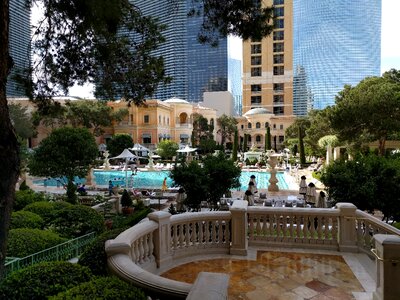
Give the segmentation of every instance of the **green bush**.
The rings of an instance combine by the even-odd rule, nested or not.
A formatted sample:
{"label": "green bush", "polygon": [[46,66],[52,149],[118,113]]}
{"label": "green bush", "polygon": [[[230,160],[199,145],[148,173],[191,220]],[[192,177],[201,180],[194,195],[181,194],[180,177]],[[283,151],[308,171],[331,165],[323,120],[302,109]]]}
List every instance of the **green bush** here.
{"label": "green bush", "polygon": [[46,198],[44,194],[35,192],[32,190],[28,189],[26,190],[22,190],[16,191],[15,195],[15,199],[13,208],[14,212],[22,209],[28,205],[37,202],[42,201],[46,201]]}
{"label": "green bush", "polygon": [[43,228],[44,222],[43,218],[36,214],[32,212],[28,211],[18,211],[12,213],[10,227],[11,229],[24,228],[28,228],[35,229],[33,228],[41,229]]}
{"label": "green bush", "polygon": [[28,205],[22,210],[27,211],[29,211],[37,214],[42,217],[45,222],[48,223],[53,217],[52,218],[54,211],[54,202],[42,201],[38,202],[36,202]]}
{"label": "green bush", "polygon": [[0,299],[17,300],[26,300],[45,299],[49,296],[56,295],[61,292],[66,291],[84,282],[89,281],[92,277],[88,268],[79,265],[66,262],[46,262],[37,264],[15,272],[9,275],[4,281],[0,283]]}
{"label": "green bush", "polygon": [[152,210],[150,208],[146,208],[142,210],[135,210],[133,214],[129,216],[122,222],[121,226],[124,227],[131,227],[137,224],[138,223],[148,215]]}
{"label": "green bush", "polygon": [[119,279],[115,277],[102,277],[100,278],[96,278],[88,282],[83,283],[65,292],[63,292],[55,296],[48,298],[51,300],[92,299],[113,300],[119,299],[130,300],[145,300],[146,296],[144,292],[128,283]]}
{"label": "green bush", "polygon": [[82,254],[79,258],[78,264],[89,268],[94,275],[103,276],[108,275],[107,266],[107,255],[105,251],[105,242],[110,239],[114,239],[116,237],[127,228],[120,228],[109,231],[107,231],[100,235],[93,241],[88,245]]}
{"label": "green bush", "polygon": [[124,188],[121,198],[121,206],[124,207],[131,207],[133,203],[132,199],[127,190],[125,189]]}
{"label": "green bush", "polygon": [[29,255],[43,250],[57,245],[66,241],[66,239],[62,238],[57,234],[51,231],[36,229],[20,228],[18,229],[13,229],[9,231],[8,243],[7,248],[7,256],[16,257],[24,257]]}
{"label": "green bush", "polygon": [[73,206],[68,206],[60,210],[54,212],[54,218],[51,223],[51,228],[52,228],[63,237],[74,238],[84,235],[91,232],[102,232],[104,229],[104,219],[102,215],[97,212],[92,208],[80,205],[71,205]]}

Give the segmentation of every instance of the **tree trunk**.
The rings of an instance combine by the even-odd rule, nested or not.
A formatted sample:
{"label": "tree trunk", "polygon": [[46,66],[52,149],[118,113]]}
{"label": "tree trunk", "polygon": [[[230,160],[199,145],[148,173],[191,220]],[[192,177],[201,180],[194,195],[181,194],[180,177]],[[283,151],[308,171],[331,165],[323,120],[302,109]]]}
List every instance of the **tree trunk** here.
{"label": "tree trunk", "polygon": [[232,158],[234,162],[237,161],[238,147],[238,133],[237,128],[234,133],[234,137],[232,153]]}
{"label": "tree trunk", "polygon": [[385,137],[381,137],[379,140],[379,147],[378,152],[379,156],[384,156],[385,154],[385,147],[386,139]]}
{"label": "tree trunk", "polygon": [[15,187],[18,179],[20,162],[19,153],[19,147],[13,126],[10,119],[6,96],[6,87],[7,79],[12,63],[9,54],[9,0],[2,0],[0,3],[0,171],[0,260],[0,281],[4,276],[4,265],[6,254],[8,232],[15,193]]}
{"label": "tree trunk", "polygon": [[304,166],[306,162],[305,153],[303,137],[303,132],[301,126],[299,126],[298,129],[299,148],[300,164],[302,167]]}

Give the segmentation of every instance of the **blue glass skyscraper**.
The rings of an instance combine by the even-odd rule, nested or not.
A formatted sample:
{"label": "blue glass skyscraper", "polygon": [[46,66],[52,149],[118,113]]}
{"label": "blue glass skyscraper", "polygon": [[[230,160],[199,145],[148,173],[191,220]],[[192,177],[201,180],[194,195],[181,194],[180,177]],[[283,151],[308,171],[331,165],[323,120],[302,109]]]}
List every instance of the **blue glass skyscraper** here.
{"label": "blue glass skyscraper", "polygon": [[31,36],[30,29],[30,9],[26,7],[26,0],[10,0],[10,5],[9,9],[10,13],[10,23],[9,31],[10,35],[9,39],[10,53],[14,63],[14,66],[8,78],[6,89],[6,93],[7,97],[21,97],[25,96],[24,90],[22,90],[14,79],[16,72],[29,67],[31,62],[30,43]]}
{"label": "blue glass skyscraper", "polygon": [[346,84],[355,85],[366,76],[380,76],[381,24],[381,0],[354,0],[350,1],[336,0],[293,0],[293,97],[294,115],[305,115],[310,108],[319,109],[334,104],[336,95]]}
{"label": "blue glass skyscraper", "polygon": [[[159,18],[160,23],[167,25],[167,29],[162,33],[167,41],[158,48],[153,54],[163,56],[165,64],[166,74],[172,78],[172,83],[165,85],[159,85],[153,97],[160,100],[165,100],[172,97],[182,98],[190,102],[197,102],[202,101],[204,92],[219,91],[230,91],[234,94],[238,93],[241,94],[241,72],[235,72],[238,63],[230,59],[228,51],[228,43],[227,39],[221,39],[217,48],[207,44],[203,45],[196,40],[203,20],[200,16],[188,17],[187,15],[193,3],[189,0],[175,1],[164,0],[158,1],[151,0],[131,1],[139,7],[143,14]],[[235,76],[235,78],[228,79],[231,76]],[[233,83],[228,85],[228,80]]]}

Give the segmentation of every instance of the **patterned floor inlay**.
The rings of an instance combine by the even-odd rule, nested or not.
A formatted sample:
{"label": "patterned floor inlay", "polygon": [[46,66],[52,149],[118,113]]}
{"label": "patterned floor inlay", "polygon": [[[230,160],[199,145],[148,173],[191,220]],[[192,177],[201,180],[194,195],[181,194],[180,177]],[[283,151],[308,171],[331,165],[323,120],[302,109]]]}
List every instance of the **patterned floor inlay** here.
{"label": "patterned floor inlay", "polygon": [[258,251],[257,256],[257,261],[225,259],[216,259],[200,261],[185,264],[165,272],[162,276],[168,278],[189,283],[193,283],[200,271],[226,273],[230,275],[229,288],[229,300],[287,300],[294,299],[298,300],[305,299],[319,300],[328,299],[355,299],[352,292],[366,292],[341,256],[333,255],[292,253],[265,251]]}

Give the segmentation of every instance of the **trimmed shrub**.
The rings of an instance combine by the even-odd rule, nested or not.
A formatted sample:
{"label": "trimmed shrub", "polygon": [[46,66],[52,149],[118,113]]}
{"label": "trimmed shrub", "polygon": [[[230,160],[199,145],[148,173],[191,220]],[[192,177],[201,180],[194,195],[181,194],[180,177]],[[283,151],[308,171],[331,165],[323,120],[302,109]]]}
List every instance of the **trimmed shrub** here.
{"label": "trimmed shrub", "polygon": [[92,208],[80,205],[72,205],[60,210],[54,212],[54,218],[51,223],[51,227],[61,236],[71,238],[75,238],[86,234],[92,232],[104,232],[104,219],[102,215],[97,212]]}
{"label": "trimmed shrub", "polygon": [[124,281],[115,277],[103,277],[99,278],[96,278],[88,282],[83,283],[65,292],[59,294],[48,299],[53,300],[58,300],[65,299],[63,300],[82,299],[91,299],[114,300],[118,299],[131,300],[143,300],[147,299],[145,293],[141,290]]}
{"label": "trimmed shrub", "polygon": [[119,228],[113,230],[104,232],[88,245],[82,254],[79,258],[78,264],[89,268],[94,275],[100,276],[104,276],[108,275],[107,266],[107,255],[105,251],[105,243],[107,240],[116,238],[117,236],[127,228]]}
{"label": "trimmed shrub", "polygon": [[17,300],[22,300],[27,299],[31,300],[40,299],[47,299],[48,296],[56,295],[61,292],[66,291],[84,282],[91,280],[92,276],[89,269],[79,265],[66,262],[43,262],[12,273],[4,281],[0,283],[0,299]]}
{"label": "trimmed shrub", "polygon": [[28,205],[22,210],[27,211],[29,211],[37,214],[42,217],[45,222],[48,223],[52,218],[52,216],[54,212],[54,202],[40,201],[41,202],[36,202]]}
{"label": "trimmed shrub", "polygon": [[135,225],[141,221],[143,219],[152,211],[151,208],[146,208],[142,210],[135,210],[133,214],[127,217],[121,225],[124,227],[131,227]]}
{"label": "trimmed shrub", "polygon": [[12,229],[22,228],[41,229],[43,228],[44,222],[43,218],[36,214],[32,212],[28,211],[18,211],[12,213],[10,227]]}
{"label": "trimmed shrub", "polygon": [[51,231],[36,229],[20,228],[18,229],[13,229],[9,231],[8,243],[7,248],[7,255],[14,257],[24,257],[29,255],[43,250],[57,245],[66,241],[66,239],[62,238],[57,234]]}
{"label": "trimmed shrub", "polygon": [[30,189],[26,189],[28,190],[20,190],[15,192],[15,199],[13,208],[14,212],[22,209],[28,205],[37,202],[42,201],[46,201],[46,199],[45,195],[41,193],[37,193]]}

